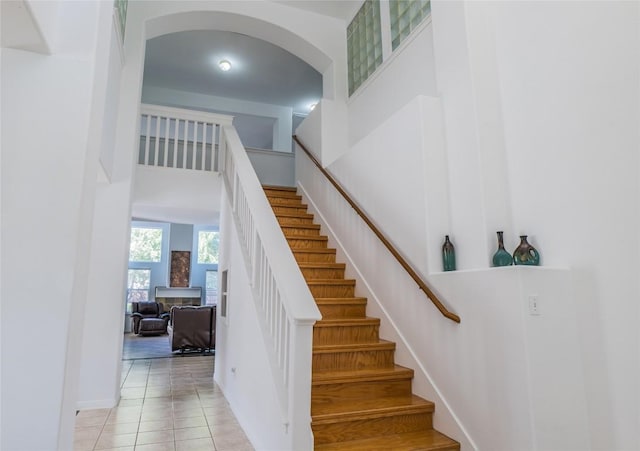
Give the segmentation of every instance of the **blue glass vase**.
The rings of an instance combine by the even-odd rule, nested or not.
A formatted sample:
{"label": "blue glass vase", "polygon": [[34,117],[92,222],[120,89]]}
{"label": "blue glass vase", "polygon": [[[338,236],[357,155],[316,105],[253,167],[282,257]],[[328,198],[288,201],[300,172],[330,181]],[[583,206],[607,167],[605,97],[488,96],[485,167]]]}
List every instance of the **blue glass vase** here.
{"label": "blue glass vase", "polygon": [[443,269],[445,271],[452,271],[456,270],[455,249],[453,245],[450,240],[448,235],[445,236],[445,241],[442,247]]}
{"label": "blue glass vase", "polygon": [[539,265],[540,260],[540,256],[537,250],[527,242],[527,235],[522,235],[524,236],[520,236],[521,241],[519,245],[515,250],[513,256],[513,260],[515,265]]}
{"label": "blue glass vase", "polygon": [[511,254],[505,250],[503,240],[503,231],[497,231],[498,243],[498,249],[493,256],[492,261],[494,267],[508,266],[513,264],[513,258]]}

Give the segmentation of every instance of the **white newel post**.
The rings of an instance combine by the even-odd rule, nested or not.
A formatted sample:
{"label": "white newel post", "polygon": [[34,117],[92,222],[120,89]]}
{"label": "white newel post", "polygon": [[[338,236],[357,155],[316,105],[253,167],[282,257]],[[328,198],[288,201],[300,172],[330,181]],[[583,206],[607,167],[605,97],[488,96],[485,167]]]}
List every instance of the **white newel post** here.
{"label": "white newel post", "polygon": [[[292,348],[290,367],[290,378],[291,384],[289,402],[289,408],[291,421],[289,428],[292,440],[292,450],[313,450],[314,442],[313,435],[311,431],[311,396],[312,354],[313,326],[316,320],[297,320],[294,324],[291,342],[296,344]],[[293,372],[298,372],[297,377],[294,376]]]}

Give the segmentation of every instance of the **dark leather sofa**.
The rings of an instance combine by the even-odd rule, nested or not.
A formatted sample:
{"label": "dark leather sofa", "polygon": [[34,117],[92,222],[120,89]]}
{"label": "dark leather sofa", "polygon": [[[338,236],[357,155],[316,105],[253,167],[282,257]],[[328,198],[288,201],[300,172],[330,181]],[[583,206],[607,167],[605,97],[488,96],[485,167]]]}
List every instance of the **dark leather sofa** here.
{"label": "dark leather sofa", "polygon": [[180,350],[182,352],[189,350],[207,351],[215,348],[216,306],[175,306],[171,308],[169,324],[167,329],[169,334],[169,339],[172,351]]}
{"label": "dark leather sofa", "polygon": [[[155,302],[132,302],[132,313],[133,333],[142,335],[149,334],[162,334],[166,333],[169,320],[169,314],[163,312],[162,304]],[[151,327],[144,327],[143,321],[148,319],[153,321],[148,321],[149,326],[154,325]]]}

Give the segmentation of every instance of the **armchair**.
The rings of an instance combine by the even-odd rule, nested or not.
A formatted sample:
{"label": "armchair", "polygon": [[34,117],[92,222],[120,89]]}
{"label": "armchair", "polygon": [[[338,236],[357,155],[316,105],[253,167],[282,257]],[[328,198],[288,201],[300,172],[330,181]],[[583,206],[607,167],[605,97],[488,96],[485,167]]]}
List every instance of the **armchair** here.
{"label": "armchair", "polygon": [[187,349],[195,349],[204,351],[215,348],[216,306],[175,306],[171,308],[170,317],[170,322],[168,326],[169,339],[172,351],[179,350],[183,352]]}
{"label": "armchair", "polygon": [[162,305],[156,302],[133,302],[132,305],[133,312],[131,316],[133,325],[133,333],[143,335],[150,333],[153,334],[162,334],[166,333],[169,319],[169,313],[164,313]]}

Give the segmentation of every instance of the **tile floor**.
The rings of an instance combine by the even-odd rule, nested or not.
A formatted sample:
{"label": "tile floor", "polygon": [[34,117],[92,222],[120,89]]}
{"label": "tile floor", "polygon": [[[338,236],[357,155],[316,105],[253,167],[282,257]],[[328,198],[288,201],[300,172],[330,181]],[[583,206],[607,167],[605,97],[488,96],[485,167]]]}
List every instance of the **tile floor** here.
{"label": "tile floor", "polygon": [[116,408],[80,411],[77,415],[74,442],[74,451],[105,450],[132,451],[241,451],[254,450],[238,423],[221,391],[213,381],[213,356],[187,356],[183,357],[123,361],[121,400]]}

